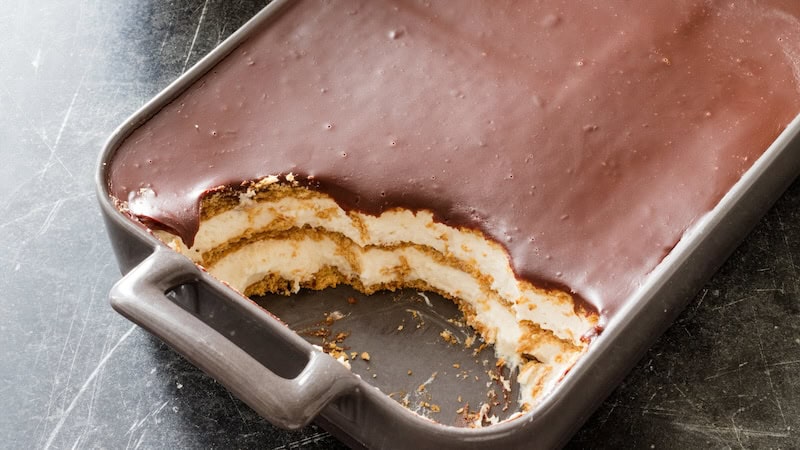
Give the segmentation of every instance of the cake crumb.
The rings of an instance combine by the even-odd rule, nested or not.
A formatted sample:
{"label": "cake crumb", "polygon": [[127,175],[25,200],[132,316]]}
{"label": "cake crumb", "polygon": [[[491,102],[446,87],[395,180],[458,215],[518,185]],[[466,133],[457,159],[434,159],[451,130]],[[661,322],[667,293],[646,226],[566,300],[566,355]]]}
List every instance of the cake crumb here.
{"label": "cake crumb", "polygon": [[358,303],[358,300],[354,297],[348,297],[347,300],[348,304],[353,305],[354,305]]}
{"label": "cake crumb", "polygon": [[411,376],[413,372],[411,372],[413,371],[409,369],[407,372],[407,375]]}
{"label": "cake crumb", "polygon": [[419,329],[426,324],[420,313],[416,310],[410,309],[405,310],[410,313],[413,319],[417,322],[416,327],[418,329]]}
{"label": "cake crumb", "polygon": [[350,359],[353,360],[357,357],[358,353],[356,352],[351,352],[350,355]]}
{"label": "cake crumb", "polygon": [[447,330],[443,330],[440,334],[440,335],[445,341],[446,342],[452,345],[454,345],[458,343],[458,339],[449,331]]}
{"label": "cake crumb", "polygon": [[361,355],[361,359],[365,361],[369,361],[370,360],[370,356],[368,352],[362,352]]}
{"label": "cake crumb", "polygon": [[450,318],[451,319],[447,319],[447,322],[455,326],[462,328],[466,327],[465,323],[461,321],[456,319]]}
{"label": "cake crumb", "polygon": [[334,341],[340,343],[344,341],[350,334],[349,332],[340,332],[335,336]]}
{"label": "cake crumb", "polygon": [[475,349],[474,348],[473,355],[476,355],[486,348],[488,344],[486,343],[482,343],[482,344]]}
{"label": "cake crumb", "polygon": [[401,326],[400,324],[397,328],[397,331],[402,331],[404,327],[405,326],[401,324]]}
{"label": "cake crumb", "polygon": [[460,364],[459,363],[455,363],[451,365],[453,366],[452,367],[457,369],[460,368]]}
{"label": "cake crumb", "polygon": [[464,345],[466,349],[467,348],[470,348],[473,344],[475,340],[475,336],[473,335],[466,337]]}

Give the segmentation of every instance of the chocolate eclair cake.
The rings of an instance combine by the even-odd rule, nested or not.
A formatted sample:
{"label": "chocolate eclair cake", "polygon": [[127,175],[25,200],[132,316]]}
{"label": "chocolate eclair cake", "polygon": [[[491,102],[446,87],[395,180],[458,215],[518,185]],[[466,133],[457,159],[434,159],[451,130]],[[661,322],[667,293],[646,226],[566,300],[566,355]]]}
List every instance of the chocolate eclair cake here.
{"label": "chocolate eclair cake", "polygon": [[110,164],[108,185],[121,210],[152,229],[165,242],[246,295],[350,285],[365,293],[409,287],[437,292],[456,301],[468,322],[509,366],[517,369],[523,410],[535,405],[574,365],[600,331],[693,225],[714,208],[800,110],[800,4],[790,0],[736,2],[658,1],[635,4],[620,0],[603,2],[513,1],[476,2],[339,0],[330,2],[300,1],[290,5],[125,140]]}

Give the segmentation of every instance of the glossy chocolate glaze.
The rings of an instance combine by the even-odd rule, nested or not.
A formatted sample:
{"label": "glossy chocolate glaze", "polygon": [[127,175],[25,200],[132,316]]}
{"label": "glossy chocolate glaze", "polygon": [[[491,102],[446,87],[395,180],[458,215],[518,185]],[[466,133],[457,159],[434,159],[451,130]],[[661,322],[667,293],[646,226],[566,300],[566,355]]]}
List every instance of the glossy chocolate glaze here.
{"label": "glossy chocolate glaze", "polygon": [[278,21],[258,31],[212,71],[135,132],[120,147],[108,172],[112,196],[128,202],[132,213],[174,231],[191,243],[199,224],[199,199],[208,189],[274,174],[297,173],[347,207],[375,214],[393,206],[431,210],[445,223],[479,229],[508,249],[517,275],[534,281],[566,286],[607,315],[616,311],[697,220],[707,213],[766,149],[800,109],[797,77],[800,73],[800,2],[790,0],[754,1],[532,1],[452,2],[345,0],[332,2],[304,1],[286,10]]}

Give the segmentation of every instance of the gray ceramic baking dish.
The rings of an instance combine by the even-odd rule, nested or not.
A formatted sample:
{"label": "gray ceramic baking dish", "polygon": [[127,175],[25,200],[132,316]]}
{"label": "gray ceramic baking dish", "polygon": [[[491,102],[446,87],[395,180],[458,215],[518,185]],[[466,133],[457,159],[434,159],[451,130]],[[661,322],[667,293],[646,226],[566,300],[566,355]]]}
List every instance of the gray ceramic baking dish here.
{"label": "gray ceramic baking dish", "polygon": [[[616,314],[585,355],[552,393],[532,412],[515,419],[479,429],[442,425],[413,413],[314,347],[253,301],[242,296],[159,242],[150,232],[117,210],[108,192],[106,167],[123,139],[237,47],[254,30],[270,21],[287,1],[275,1],[120,126],[108,140],[101,154],[96,175],[97,193],[107,230],[124,278],[111,290],[111,304],[118,312],[154,334],[221,383],[273,424],[293,430],[314,420],[350,445],[374,448],[408,447],[425,448],[550,448],[563,445],[630,370],[645,351],[666,328],[772,204],[800,172],[800,118],[796,118],[708,216],[704,217],[680,242],[650,276],[625,309]],[[328,298],[342,297],[350,294],[325,291]],[[423,364],[436,358],[420,356]]]}

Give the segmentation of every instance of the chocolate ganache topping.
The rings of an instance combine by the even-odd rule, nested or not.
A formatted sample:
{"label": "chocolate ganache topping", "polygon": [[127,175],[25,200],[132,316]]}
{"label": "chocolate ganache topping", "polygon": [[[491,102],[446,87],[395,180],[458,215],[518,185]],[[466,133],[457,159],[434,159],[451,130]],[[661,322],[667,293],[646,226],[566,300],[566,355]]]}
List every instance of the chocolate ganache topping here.
{"label": "chocolate ganache topping", "polygon": [[206,75],[129,136],[116,153],[108,172],[111,195],[128,204],[131,214],[174,232],[191,244],[199,225],[199,199],[210,189],[272,175],[293,173],[334,197],[344,207],[376,215],[391,207],[432,210],[441,222],[480,230],[508,249],[516,274],[533,282],[566,286],[607,316],[617,310],[697,220],[711,210],[800,110],[800,3],[795,0],[721,1],[668,0],[650,1],[434,1],[342,0],[338,1],[300,1],[286,8],[276,21],[266,24]]}

